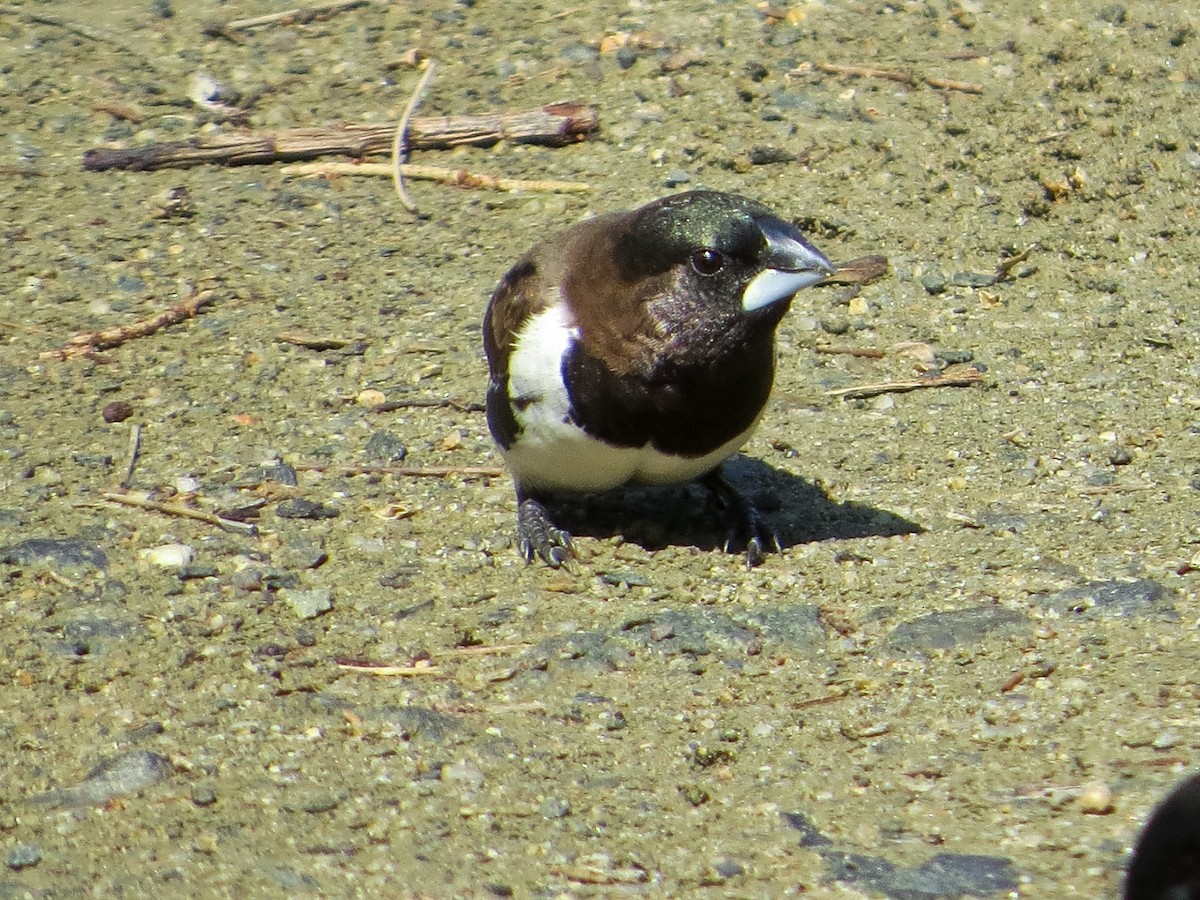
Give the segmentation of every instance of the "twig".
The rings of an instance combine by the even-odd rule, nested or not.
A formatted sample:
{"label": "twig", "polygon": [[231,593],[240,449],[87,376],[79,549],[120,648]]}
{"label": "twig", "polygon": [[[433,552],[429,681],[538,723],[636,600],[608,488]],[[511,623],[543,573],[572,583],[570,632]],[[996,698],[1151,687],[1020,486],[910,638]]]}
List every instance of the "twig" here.
{"label": "twig", "polygon": [[65,360],[90,356],[99,351],[117,347],[132,339],[149,335],[161,329],[184,321],[197,315],[202,308],[215,300],[215,290],[194,292],[186,299],[153,316],[128,324],[95,331],[80,333],[71,338],[59,349],[42,352],[39,358]]}
{"label": "twig", "polygon": [[[388,151],[394,142],[395,124],[343,124],[321,128],[302,128],[262,133],[223,134],[181,142],[159,143],[133,148],[93,148],[85,152],[82,167],[87,171],[123,170],[146,171],[169,167],[184,168],[205,164],[240,165],[297,161],[338,154],[357,158]],[[487,116],[420,117],[412,119],[407,133],[410,150],[447,149],[460,146],[490,146],[501,141],[562,146],[585,140],[600,128],[597,107],[578,103],[558,103],[520,112]]]}
{"label": "twig", "polygon": [[862,358],[881,359],[886,356],[886,351],[875,348],[842,347],[831,345],[816,345],[814,349],[817,353],[829,355],[845,355]]}
{"label": "twig", "polygon": [[1032,244],[1024,250],[1010,257],[1002,259],[995,269],[995,273],[997,280],[1002,281],[1008,280],[1011,276],[1011,271],[1014,267],[1028,258],[1037,245]]}
{"label": "twig", "polygon": [[281,332],[276,335],[275,340],[282,343],[286,343],[312,350],[319,351],[341,349],[356,343],[362,339],[356,339],[333,337],[324,337],[297,332]]}
{"label": "twig", "polygon": [[[523,180],[473,173],[466,170],[415,164],[405,164],[401,167],[405,176],[419,180],[429,180],[458,187],[504,191],[525,191],[556,193],[578,193],[590,191],[592,187],[588,183],[547,180]],[[285,177],[342,176],[393,176],[392,164],[377,163],[325,162],[321,163],[301,163],[283,167],[279,173]]]}
{"label": "twig", "polygon": [[971,386],[982,382],[984,374],[970,366],[962,370],[944,373],[911,380],[873,384],[827,391],[826,395],[847,399],[864,399],[890,393],[902,393],[926,388],[957,387]]}
{"label": "twig", "polygon": [[837,265],[835,272],[822,280],[821,284],[850,284],[863,285],[871,283],[881,278],[887,273],[889,266],[888,258],[881,255],[862,256]]}
{"label": "twig", "polygon": [[401,677],[440,675],[440,669],[434,664],[428,663],[419,665],[405,666],[352,661],[348,660],[338,660],[334,662],[338,669],[378,676]]}
{"label": "twig", "polygon": [[262,26],[280,24],[306,24],[313,21],[325,19],[337,13],[367,5],[368,0],[339,0],[339,2],[332,2],[304,8],[298,8],[251,18],[233,21],[223,25],[211,26],[223,30],[236,31],[253,29]]}
{"label": "twig", "polygon": [[224,518],[214,514],[175,504],[169,504],[127,494],[114,492],[102,492],[100,495],[102,499],[118,504],[145,510],[160,512],[164,514],[199,521],[216,526],[226,531],[246,535],[257,535],[257,527],[252,523],[240,522]]}
{"label": "twig", "polygon": [[128,461],[124,475],[118,485],[122,488],[127,488],[131,482],[136,465],[140,455],[142,428],[140,424],[134,423],[131,427],[128,454]]}
{"label": "twig", "polygon": [[455,475],[470,478],[500,477],[505,473],[505,469],[498,467],[468,466],[438,466],[416,467],[390,466],[340,466],[317,464],[310,465],[295,465],[296,471],[311,471],[345,476],[386,474],[401,477],[445,477]]}
{"label": "twig", "polygon": [[401,203],[411,212],[416,214],[418,210],[415,202],[408,193],[404,184],[404,164],[407,160],[409,152],[407,136],[411,121],[425,91],[433,76],[436,66],[434,60],[429,60],[423,74],[410,97],[396,128],[392,146],[392,170],[394,186]]}
{"label": "twig", "polygon": [[815,70],[824,73],[842,76],[875,78],[893,81],[915,87],[920,84],[943,90],[979,94],[984,92],[983,86],[979,84],[919,75],[903,70],[854,65],[843,65],[823,63],[804,63],[788,73],[792,75],[803,75]]}
{"label": "twig", "polygon": [[369,407],[369,412],[376,413],[388,413],[404,409],[423,408],[451,408],[463,412],[485,412],[485,405],[476,401],[470,401],[466,402],[447,398],[440,399],[434,398],[411,398],[388,401]]}

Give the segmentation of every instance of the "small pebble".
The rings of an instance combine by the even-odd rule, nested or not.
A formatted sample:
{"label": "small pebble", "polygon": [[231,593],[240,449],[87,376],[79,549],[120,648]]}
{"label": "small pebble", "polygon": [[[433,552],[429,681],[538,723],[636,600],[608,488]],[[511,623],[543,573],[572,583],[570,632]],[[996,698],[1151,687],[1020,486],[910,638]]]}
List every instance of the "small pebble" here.
{"label": "small pebble", "polygon": [[309,590],[291,590],[281,591],[282,598],[300,619],[312,619],[333,609],[333,591],[327,588],[317,588]]}
{"label": "small pebble", "polygon": [[20,870],[37,865],[42,860],[42,851],[37,845],[29,844],[18,844],[9,850],[6,856],[6,866],[13,870]]}
{"label": "small pebble", "polygon": [[355,401],[358,405],[366,407],[373,407],[381,405],[386,401],[386,396],[382,391],[375,389],[364,389],[356,395]]}
{"label": "small pebble", "polygon": [[1080,807],[1084,813],[1096,815],[1105,815],[1111,813],[1114,808],[1111,790],[1106,783],[1097,781],[1084,786],[1080,795]]}
{"label": "small pebble", "polygon": [[104,406],[102,412],[102,416],[105,422],[110,423],[117,423],[122,422],[130,418],[134,413],[134,409],[132,405],[125,401],[113,401]]}
{"label": "small pebble", "polygon": [[164,569],[175,570],[180,570],[189,565],[194,557],[194,549],[185,544],[175,543],[146,549],[141,552],[140,557],[153,566]]}

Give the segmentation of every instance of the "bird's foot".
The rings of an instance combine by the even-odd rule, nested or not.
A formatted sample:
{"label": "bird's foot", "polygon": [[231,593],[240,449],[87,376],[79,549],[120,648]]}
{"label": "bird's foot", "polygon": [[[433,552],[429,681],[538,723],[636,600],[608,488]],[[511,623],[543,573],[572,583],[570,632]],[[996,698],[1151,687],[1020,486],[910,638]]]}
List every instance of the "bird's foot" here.
{"label": "bird's foot", "polygon": [[527,562],[532,562],[535,556],[556,569],[572,562],[576,557],[570,534],[556,527],[544,505],[536,499],[526,498],[519,501],[517,535],[519,551]]}
{"label": "bird's foot", "polygon": [[777,535],[754,504],[729,483],[718,468],[705,477],[702,482],[711,492],[726,513],[729,528],[723,550],[729,554],[742,550],[748,569],[760,565],[768,552],[780,552],[782,548]]}

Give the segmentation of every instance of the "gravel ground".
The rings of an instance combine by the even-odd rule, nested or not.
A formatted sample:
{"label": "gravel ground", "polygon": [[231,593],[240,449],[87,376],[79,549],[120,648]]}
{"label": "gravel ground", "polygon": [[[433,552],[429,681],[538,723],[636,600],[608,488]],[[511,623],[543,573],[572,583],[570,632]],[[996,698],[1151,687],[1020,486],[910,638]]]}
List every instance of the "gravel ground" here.
{"label": "gravel ground", "polygon": [[[1200,464],[1197,17],[1184,3],[809,2],[770,11],[749,1],[506,5],[490,0],[367,4],[322,21],[206,36],[203,26],[275,11],[268,2],[27,2],[0,8],[0,105],[4,177],[0,315],[0,767],[0,896],[589,896],[623,894],[712,896],[1115,897],[1130,843],[1148,810],[1197,756]],[[478,406],[486,380],[478,327],[486,299],[503,270],[546,230],[687,186],[743,192],[799,220],[833,260],[883,253],[892,268],[875,284],[806,290],[781,329],[777,394],[734,473],[780,528],[786,549],[752,572],[719,551],[720,529],[694,487],[588,499],[566,507],[584,557],[577,573],[523,565],[512,546],[515,504],[509,479],[469,473],[499,464]],[[416,161],[514,177],[588,181],[589,194],[487,193],[412,182],[422,215],[407,214],[384,178],[286,179],[276,165],[129,173],[82,173],[84,149],[192,138],[229,114],[191,102],[205,74],[257,129],[396,119],[419,75],[405,60],[413,47],[440,64],[421,114],[481,113],[574,98],[599,105],[597,138],[565,149],[515,145],[418,154]],[[196,318],[81,360],[43,358],[78,332],[130,324],[195,291],[213,291]],[[977,368],[982,384],[848,399],[832,392],[957,365]],[[129,497],[257,519],[256,534],[105,500],[126,481]],[[819,70],[826,63],[907,71],[912,83]],[[279,340],[295,332],[338,342],[322,350]],[[445,478],[401,474],[402,468],[452,467]],[[132,428],[140,426],[141,454],[128,474]]]}

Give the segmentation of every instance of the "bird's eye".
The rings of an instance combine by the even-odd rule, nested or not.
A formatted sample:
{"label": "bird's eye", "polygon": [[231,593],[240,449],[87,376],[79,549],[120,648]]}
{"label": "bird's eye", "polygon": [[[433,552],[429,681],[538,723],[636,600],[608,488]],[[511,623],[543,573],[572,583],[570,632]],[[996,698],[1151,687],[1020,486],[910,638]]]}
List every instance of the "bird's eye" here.
{"label": "bird's eye", "polygon": [[712,276],[721,271],[725,264],[724,255],[718,251],[710,248],[706,248],[694,252],[690,258],[691,267],[699,274],[703,276]]}

